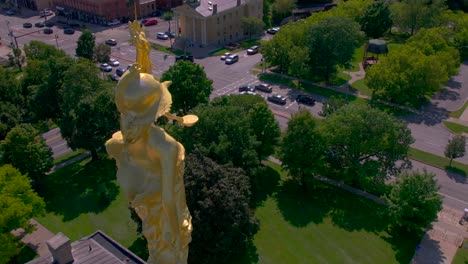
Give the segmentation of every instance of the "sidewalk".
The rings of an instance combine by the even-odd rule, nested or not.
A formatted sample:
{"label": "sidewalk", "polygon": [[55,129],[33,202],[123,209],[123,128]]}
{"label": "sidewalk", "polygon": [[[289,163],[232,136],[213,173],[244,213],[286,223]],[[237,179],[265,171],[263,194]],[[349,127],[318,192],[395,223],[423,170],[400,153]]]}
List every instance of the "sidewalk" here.
{"label": "sidewalk", "polygon": [[21,241],[31,248],[41,257],[51,255],[45,242],[53,237],[55,234],[53,233],[34,219],[30,219],[30,224],[35,226],[36,229],[32,233],[24,234],[24,229],[20,228],[13,231],[12,232],[16,237],[21,238]]}

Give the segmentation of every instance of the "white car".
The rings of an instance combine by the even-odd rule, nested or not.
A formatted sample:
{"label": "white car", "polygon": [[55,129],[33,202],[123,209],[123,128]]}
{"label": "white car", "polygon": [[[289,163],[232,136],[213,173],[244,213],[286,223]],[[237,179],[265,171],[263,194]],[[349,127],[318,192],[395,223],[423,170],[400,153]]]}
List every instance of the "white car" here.
{"label": "white car", "polygon": [[104,72],[110,72],[112,71],[112,67],[108,64],[106,63],[104,63],[100,65],[100,70]]}
{"label": "white car", "polygon": [[226,53],[225,53],[219,58],[222,60],[224,60],[232,54],[228,52]]}
{"label": "white car", "polygon": [[241,95],[246,95],[244,94],[252,95],[256,95],[257,93],[250,91],[243,91],[245,92],[240,92]]}
{"label": "white car", "polygon": [[168,35],[162,32],[158,32],[157,34],[157,38],[159,39],[166,40],[169,38]]}
{"label": "white car", "polygon": [[119,61],[113,58],[109,59],[109,65],[113,67],[118,67],[120,65]]}
{"label": "white car", "polygon": [[121,23],[120,20],[116,19],[113,20],[107,23],[107,26],[112,26],[119,25]]}

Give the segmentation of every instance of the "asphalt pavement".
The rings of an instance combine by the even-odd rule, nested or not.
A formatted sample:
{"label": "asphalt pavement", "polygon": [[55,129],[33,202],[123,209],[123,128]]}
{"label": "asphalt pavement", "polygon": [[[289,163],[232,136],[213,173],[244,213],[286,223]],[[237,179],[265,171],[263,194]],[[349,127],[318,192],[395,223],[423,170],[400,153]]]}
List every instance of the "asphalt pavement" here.
{"label": "asphalt pavement", "polygon": [[68,153],[72,152],[72,149],[69,148],[66,141],[62,138],[60,131],[61,130],[57,127],[41,135],[46,141],[47,145],[52,149],[54,159],[58,158]]}

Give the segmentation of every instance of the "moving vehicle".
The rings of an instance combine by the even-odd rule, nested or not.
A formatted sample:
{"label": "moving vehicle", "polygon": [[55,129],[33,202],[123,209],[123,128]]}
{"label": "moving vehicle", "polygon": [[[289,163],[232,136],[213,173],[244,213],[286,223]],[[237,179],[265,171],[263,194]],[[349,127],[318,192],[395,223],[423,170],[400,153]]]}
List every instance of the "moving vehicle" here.
{"label": "moving vehicle", "polygon": [[284,96],[276,94],[272,95],[271,95],[267,97],[267,100],[274,103],[282,105],[285,105],[286,103],[286,98]]}
{"label": "moving vehicle", "polygon": [[255,87],[251,85],[245,85],[247,86],[243,86],[239,87],[239,92],[253,92],[251,93],[255,92]]}
{"label": "moving vehicle", "polygon": [[268,35],[269,34],[272,34],[273,35],[277,33],[280,29],[279,27],[274,27],[267,30]]}
{"label": "moving vehicle", "polygon": [[247,54],[249,55],[253,55],[259,52],[259,46],[252,46],[251,48],[247,49]]}
{"label": "moving vehicle", "polygon": [[239,60],[239,56],[236,54],[232,55],[231,55],[225,59],[225,64],[232,64],[238,61]]}
{"label": "moving vehicle", "polygon": [[157,38],[159,39],[166,40],[169,38],[167,34],[166,36],[166,34],[162,32],[158,32],[157,34]]}
{"label": "moving vehicle", "polygon": [[112,26],[119,25],[121,23],[120,20],[116,19],[113,20],[107,23],[107,26]]}
{"label": "moving vehicle", "polygon": [[106,63],[104,63],[100,65],[100,67],[101,71],[106,72],[110,72],[112,71],[112,67],[108,64]]}
{"label": "moving vehicle", "polygon": [[106,44],[110,46],[115,46],[117,45],[117,41],[114,39],[109,39],[105,41]]}
{"label": "moving vehicle", "polygon": [[158,23],[158,22],[156,18],[147,18],[149,19],[144,19],[142,20],[142,24],[145,26],[150,26],[159,24]]}
{"label": "moving vehicle", "polygon": [[39,12],[40,17],[45,17],[53,15],[53,12],[51,10],[45,9],[47,10],[40,11],[40,14]]}
{"label": "moving vehicle", "polygon": [[108,64],[113,67],[118,67],[120,65],[119,61],[113,58],[111,58],[110,57],[109,62]]}
{"label": "moving vehicle", "polygon": [[232,54],[228,52],[226,53],[225,53],[219,58],[222,60],[224,60]]}
{"label": "moving vehicle", "polygon": [[268,93],[271,93],[273,89],[271,85],[265,84],[258,84],[260,85],[256,85],[255,88],[257,90]]}
{"label": "moving vehicle", "polygon": [[305,104],[307,105],[311,105],[315,104],[316,100],[311,96],[307,95],[299,95],[296,97],[296,101],[299,103]]}

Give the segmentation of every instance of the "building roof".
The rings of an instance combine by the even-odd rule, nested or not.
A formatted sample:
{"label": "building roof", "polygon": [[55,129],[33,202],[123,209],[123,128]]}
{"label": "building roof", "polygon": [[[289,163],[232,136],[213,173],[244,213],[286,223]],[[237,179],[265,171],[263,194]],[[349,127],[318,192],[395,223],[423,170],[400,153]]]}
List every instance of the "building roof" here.
{"label": "building roof", "polygon": [[[234,8],[237,6],[237,2],[240,1],[240,5],[244,5],[246,2],[246,0],[188,0],[193,2],[190,3],[189,1],[188,5],[192,7],[195,11],[201,15],[201,16],[206,17],[213,15],[213,5],[217,5],[217,12],[215,13],[220,13],[227,10]],[[211,5],[208,3],[212,3]],[[197,3],[194,5],[192,4]]]}
{"label": "building roof", "polygon": [[[99,230],[91,235],[74,242],[71,244],[74,263],[85,264],[118,264],[122,263],[127,264],[145,264],[147,263],[103,232]],[[51,254],[48,256],[37,258],[25,264],[53,264],[54,262]]]}

